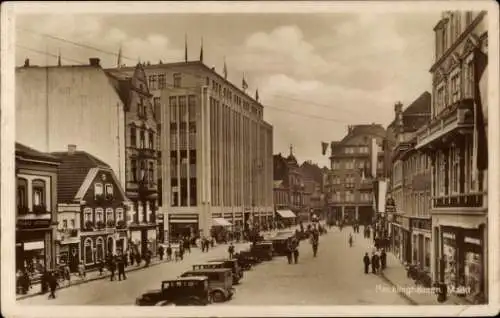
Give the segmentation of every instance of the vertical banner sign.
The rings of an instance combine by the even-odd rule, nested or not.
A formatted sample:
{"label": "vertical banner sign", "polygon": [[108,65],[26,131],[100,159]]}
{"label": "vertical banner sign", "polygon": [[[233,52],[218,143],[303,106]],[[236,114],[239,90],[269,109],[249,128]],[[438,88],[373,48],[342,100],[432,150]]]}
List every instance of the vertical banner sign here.
{"label": "vertical banner sign", "polygon": [[371,168],[371,176],[374,178],[376,178],[377,174],[377,166],[378,148],[377,143],[375,138],[373,138],[371,139],[370,148]]}
{"label": "vertical banner sign", "polygon": [[378,181],[378,189],[377,212],[382,213],[386,212],[385,211],[386,198],[387,186],[387,181],[383,180],[384,181],[380,180],[382,181]]}

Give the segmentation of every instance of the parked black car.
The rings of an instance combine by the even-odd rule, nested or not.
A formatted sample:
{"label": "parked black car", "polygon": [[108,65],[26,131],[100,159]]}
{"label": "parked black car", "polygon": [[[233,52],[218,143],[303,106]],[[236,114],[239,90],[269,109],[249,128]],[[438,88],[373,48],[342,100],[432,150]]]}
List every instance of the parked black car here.
{"label": "parked black car", "polygon": [[170,306],[168,305],[182,306],[195,305],[200,306],[210,304],[210,299],[208,278],[205,276],[192,276],[178,279],[162,281],[161,289],[155,290],[149,290],[136,299],[136,305],[141,306]]}

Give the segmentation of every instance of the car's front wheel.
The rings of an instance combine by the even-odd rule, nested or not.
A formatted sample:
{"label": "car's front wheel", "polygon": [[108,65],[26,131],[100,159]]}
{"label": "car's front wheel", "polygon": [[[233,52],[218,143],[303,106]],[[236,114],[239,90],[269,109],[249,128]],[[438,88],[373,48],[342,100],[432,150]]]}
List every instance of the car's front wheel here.
{"label": "car's front wheel", "polygon": [[212,294],[212,298],[213,302],[218,303],[222,302],[226,300],[226,298],[223,292],[221,291],[214,291]]}

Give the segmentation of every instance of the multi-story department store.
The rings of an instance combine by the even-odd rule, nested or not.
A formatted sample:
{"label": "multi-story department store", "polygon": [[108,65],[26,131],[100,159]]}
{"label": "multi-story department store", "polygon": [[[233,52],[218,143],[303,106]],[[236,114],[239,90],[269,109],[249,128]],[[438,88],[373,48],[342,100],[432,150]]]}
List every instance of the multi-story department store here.
{"label": "multi-story department store", "polygon": [[[212,227],[225,227],[237,231],[243,230],[245,226],[253,226],[260,223],[270,223],[273,218],[273,161],[272,151],[273,131],[272,126],[263,120],[263,105],[216,72],[199,61],[164,64],[145,65],[144,69],[149,80],[149,87],[154,97],[157,115],[160,120],[161,182],[161,206],[164,214],[166,237],[174,238],[180,235],[208,235]],[[119,68],[123,72],[133,72],[132,68]]]}

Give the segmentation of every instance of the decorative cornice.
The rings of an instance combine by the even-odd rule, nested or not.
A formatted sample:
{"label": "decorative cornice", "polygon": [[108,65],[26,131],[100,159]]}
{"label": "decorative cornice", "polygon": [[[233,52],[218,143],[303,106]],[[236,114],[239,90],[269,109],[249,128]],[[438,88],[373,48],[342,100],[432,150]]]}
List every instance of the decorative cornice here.
{"label": "decorative cornice", "polygon": [[429,71],[432,73],[434,73],[437,67],[442,64],[444,60],[448,58],[451,53],[455,50],[462,41],[470,35],[472,30],[477,26],[486,14],[486,11],[482,11],[466,28],[460,35],[452,44],[435,62],[431,67]]}

